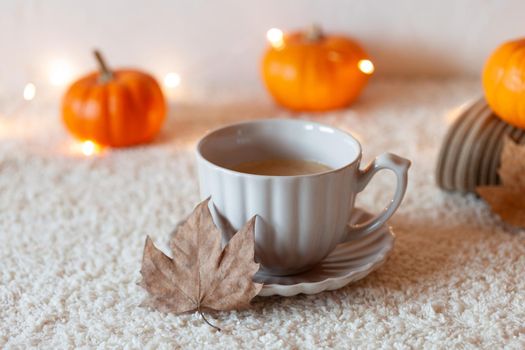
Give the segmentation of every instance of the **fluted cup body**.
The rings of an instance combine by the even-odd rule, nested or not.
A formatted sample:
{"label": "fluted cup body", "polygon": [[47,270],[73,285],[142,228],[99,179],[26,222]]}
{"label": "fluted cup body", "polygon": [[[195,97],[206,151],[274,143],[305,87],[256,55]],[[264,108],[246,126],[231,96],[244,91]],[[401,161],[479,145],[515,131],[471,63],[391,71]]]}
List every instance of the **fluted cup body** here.
{"label": "fluted cup body", "polygon": [[[248,122],[230,125],[207,134],[197,145],[197,160],[201,199],[210,197],[216,216],[215,221],[221,229],[226,240],[252,217],[257,216],[255,231],[256,259],[268,273],[281,275],[292,274],[308,269],[323,259],[340,243],[346,239],[349,233],[348,223],[353,209],[356,195],[362,188],[359,166],[361,155],[361,147],[356,139],[343,131],[324,125],[306,121],[282,119],[273,119]],[[320,173],[291,176],[273,176],[250,174],[230,170],[236,165],[243,162],[277,158],[282,159],[300,159],[320,162],[334,169]]]}

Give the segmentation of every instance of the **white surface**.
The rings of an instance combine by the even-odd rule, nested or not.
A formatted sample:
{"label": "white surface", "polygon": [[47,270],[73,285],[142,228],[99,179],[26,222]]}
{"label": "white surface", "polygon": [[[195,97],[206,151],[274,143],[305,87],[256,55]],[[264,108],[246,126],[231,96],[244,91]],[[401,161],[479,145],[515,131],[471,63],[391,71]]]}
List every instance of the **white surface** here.
{"label": "white surface", "polygon": [[[206,88],[215,89],[254,85],[260,86],[259,75],[259,63],[265,43],[266,30],[274,27],[290,30],[304,27],[313,22],[321,23],[327,30],[347,33],[359,39],[375,60],[378,74],[468,74],[478,76],[486,56],[502,41],[523,35],[525,27],[522,15],[525,11],[525,2],[518,0],[494,1],[460,0],[424,1],[416,0],[387,1],[383,0],[352,1],[344,0],[239,1],[233,0],[211,1],[167,0],[146,2],[137,0],[95,0],[87,2],[60,0],[1,0],[0,5],[0,36],[2,59],[0,67],[0,86],[15,87],[20,91],[28,80],[36,81],[40,89],[56,65],[65,62],[73,75],[93,69],[95,62],[89,51],[94,47],[101,48],[112,66],[131,65],[143,67],[155,73],[161,80],[169,72],[177,72],[181,74],[180,90],[192,90]],[[59,82],[65,77],[58,72],[52,79]]]}
{"label": "white surface", "polygon": [[[353,238],[350,234],[346,241],[340,244],[326,257],[314,267],[307,271],[298,274],[283,276],[268,275],[260,271],[255,275],[254,280],[264,285],[258,295],[263,296],[281,295],[290,297],[301,293],[306,294],[315,294],[325,291],[335,290],[365,277],[384,264],[394,247],[395,236],[390,226],[383,225],[372,231],[366,236]],[[359,208],[355,208],[349,224],[361,223],[371,219],[374,215]]]}
{"label": "white surface", "polygon": [[[434,171],[438,150],[451,111],[464,102],[480,95],[479,81],[375,81],[353,108],[324,115],[295,115],[339,126],[354,133],[363,144],[365,160],[388,149],[413,159],[406,199],[391,221],[397,236],[395,249],[386,264],[363,280],[337,291],[311,296],[257,298],[251,310],[216,314],[212,319],[226,330],[217,334],[195,314],[176,316],[140,308],[145,293],[137,284],[144,241],[148,233],[165,252],[171,228],[198,203],[197,179],[192,150],[195,141],[206,129],[239,119],[290,115],[258,99],[227,105],[175,105],[160,140],[148,147],[111,152],[97,158],[86,159],[70,155],[69,139],[60,125],[56,110],[39,100],[0,119],[0,347],[9,349],[33,347],[48,348],[100,347],[170,349],[178,346],[188,348],[266,348],[281,349],[332,347],[391,348],[497,348],[521,349],[525,348],[525,233],[505,229],[482,202],[473,196],[444,193],[435,186]],[[374,212],[390,200],[393,177],[379,174],[367,190],[358,197],[358,204]],[[3,101],[1,105],[12,111],[12,103]]]}

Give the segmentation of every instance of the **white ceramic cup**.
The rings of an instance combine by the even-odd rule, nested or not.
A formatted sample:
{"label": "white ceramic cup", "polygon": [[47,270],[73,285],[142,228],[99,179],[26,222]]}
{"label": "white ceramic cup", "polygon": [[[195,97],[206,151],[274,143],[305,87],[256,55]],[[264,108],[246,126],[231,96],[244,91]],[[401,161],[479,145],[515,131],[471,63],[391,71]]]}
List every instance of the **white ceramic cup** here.
{"label": "white ceramic cup", "polygon": [[[306,270],[322,260],[340,243],[359,235],[365,235],[382,225],[389,219],[401,203],[407,184],[407,172],[411,161],[389,153],[381,155],[362,170],[359,169],[362,151],[359,142],[349,134],[332,127],[313,122],[291,119],[271,119],[245,122],[226,126],[211,132],[201,139],[197,147],[197,159],[201,199],[210,197],[217,215],[215,220],[227,240],[253,216],[257,215],[255,231],[256,248],[256,258],[267,273],[279,275],[291,274]],[[394,172],[397,178],[397,187],[392,201],[379,215],[365,223],[352,226],[348,225],[357,194],[365,188],[374,174],[381,169],[388,169]],[[322,173],[293,176],[277,176],[257,175],[238,172],[228,169],[242,162],[263,160],[265,159],[301,159],[320,162],[334,169]]]}

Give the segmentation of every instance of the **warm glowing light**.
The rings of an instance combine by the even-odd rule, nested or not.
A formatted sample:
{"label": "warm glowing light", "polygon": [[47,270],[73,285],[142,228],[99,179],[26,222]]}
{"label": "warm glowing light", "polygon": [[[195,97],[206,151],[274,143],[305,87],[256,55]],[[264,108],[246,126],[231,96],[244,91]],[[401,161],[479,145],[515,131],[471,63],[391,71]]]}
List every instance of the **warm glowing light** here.
{"label": "warm glowing light", "polygon": [[369,60],[367,59],[363,59],[358,62],[358,66],[359,70],[365,74],[372,74],[374,71],[374,67],[373,63]]}
{"label": "warm glowing light", "polygon": [[269,29],[266,35],[267,39],[274,48],[282,48],[284,45],[283,34],[282,30],[281,30],[277,28],[272,28],[270,29]]}
{"label": "warm glowing light", "polygon": [[181,82],[181,78],[179,74],[173,72],[169,72],[164,78],[164,86],[171,89],[175,88],[179,86]]}
{"label": "warm glowing light", "polygon": [[52,63],[50,67],[49,76],[50,83],[55,86],[64,86],[72,80],[73,76],[73,70],[70,64],[63,60],[59,60]]}
{"label": "warm glowing light", "polygon": [[82,154],[84,154],[86,156],[90,156],[96,154],[100,152],[101,148],[99,145],[92,141],[88,141],[90,140],[82,142],[81,148]]}
{"label": "warm glowing light", "polygon": [[24,100],[29,101],[33,100],[36,94],[36,86],[32,83],[27,83],[24,88],[23,92],[23,96]]}

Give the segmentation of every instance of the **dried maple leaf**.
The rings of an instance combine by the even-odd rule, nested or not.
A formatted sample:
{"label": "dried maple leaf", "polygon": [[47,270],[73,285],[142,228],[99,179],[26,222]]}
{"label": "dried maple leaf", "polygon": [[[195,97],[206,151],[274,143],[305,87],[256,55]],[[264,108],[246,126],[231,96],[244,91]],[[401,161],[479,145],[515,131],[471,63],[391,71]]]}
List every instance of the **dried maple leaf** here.
{"label": "dried maple leaf", "polygon": [[507,136],[504,140],[504,144],[501,156],[501,164],[498,173],[502,181],[502,186],[485,186],[477,187],[476,190],[480,195],[491,207],[493,211],[505,221],[516,226],[525,227],[525,146],[520,146],[514,142]]}
{"label": "dried maple leaf", "polygon": [[259,264],[254,262],[254,231],[255,217],[248,221],[245,226],[234,235],[225,247],[221,251],[221,233],[213,222],[208,206],[209,199],[199,204],[185,222],[178,226],[170,241],[173,258],[166,256],[163,252],[156,248],[150,238],[146,238],[141,271],[142,279],[139,284],[149,292],[150,297],[144,304],[160,310],[178,314],[197,310],[210,326],[217,328],[208,322],[202,313],[204,309],[219,310],[229,310],[247,308],[251,299],[260,292],[262,284],[253,283],[252,278],[259,268]]}

